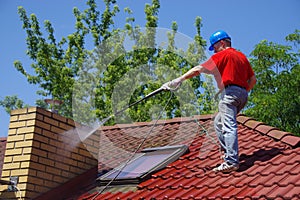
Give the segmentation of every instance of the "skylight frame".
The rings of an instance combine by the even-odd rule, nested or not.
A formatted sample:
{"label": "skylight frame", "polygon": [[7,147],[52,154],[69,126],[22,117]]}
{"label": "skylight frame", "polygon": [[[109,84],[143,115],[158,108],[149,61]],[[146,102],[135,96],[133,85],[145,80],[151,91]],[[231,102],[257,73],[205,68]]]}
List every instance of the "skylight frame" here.
{"label": "skylight frame", "polygon": [[[173,146],[166,146],[162,147],[148,148],[143,150],[134,157],[131,161],[127,163],[125,168],[123,164],[101,176],[97,180],[100,186],[105,185],[111,181],[110,185],[125,185],[138,184],[147,179],[154,173],[164,168],[169,164],[177,160],[181,156],[188,152],[188,145],[175,145]],[[165,152],[168,156],[167,156],[155,165],[144,172],[137,175],[139,176],[134,177],[119,175],[122,174],[132,174],[131,170],[127,172],[121,172],[116,178],[115,176],[120,172],[118,171],[127,168],[134,167],[138,168],[139,167],[144,168],[143,164],[135,166],[134,164],[140,159],[147,159],[147,155],[151,161],[157,155],[164,155]],[[172,151],[172,153],[166,153]]]}

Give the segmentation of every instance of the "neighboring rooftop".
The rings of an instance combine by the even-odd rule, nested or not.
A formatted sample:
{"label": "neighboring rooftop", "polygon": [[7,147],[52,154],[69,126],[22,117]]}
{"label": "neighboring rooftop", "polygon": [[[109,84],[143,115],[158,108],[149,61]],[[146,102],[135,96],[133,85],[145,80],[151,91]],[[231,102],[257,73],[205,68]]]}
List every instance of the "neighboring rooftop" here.
{"label": "neighboring rooftop", "polygon": [[[268,199],[272,198],[285,199],[300,199],[300,138],[290,133],[281,131],[276,128],[242,115],[238,115],[238,128],[240,156],[240,169],[229,174],[215,173],[211,169],[221,163],[220,154],[212,124],[212,116],[206,115],[193,118],[180,118],[164,121],[160,121],[151,132],[152,124],[146,123],[137,123],[129,125],[102,127],[102,134],[115,146],[131,152],[141,143],[146,135],[152,132],[140,149],[159,146],[185,144],[189,146],[189,152],[163,169],[155,173],[147,180],[137,185],[110,186],[105,189],[96,182],[96,177],[89,187],[76,191],[71,199],[149,199],[210,199],[223,198],[228,199],[232,198],[245,199]],[[108,165],[115,166],[127,160],[121,152],[113,150],[106,154],[101,154],[99,171],[103,170],[103,161]],[[207,135],[204,130],[208,131]]]}
{"label": "neighboring rooftop", "polygon": [[5,153],[6,145],[7,138],[5,137],[1,137],[0,140],[0,175],[2,172],[2,170],[4,158]]}

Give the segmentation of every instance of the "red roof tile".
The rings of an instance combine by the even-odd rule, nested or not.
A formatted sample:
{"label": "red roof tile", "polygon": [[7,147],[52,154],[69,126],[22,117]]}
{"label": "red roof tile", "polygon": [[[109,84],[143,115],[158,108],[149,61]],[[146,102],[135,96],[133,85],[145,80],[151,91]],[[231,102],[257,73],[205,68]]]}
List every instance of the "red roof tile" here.
{"label": "red roof tile", "polygon": [[[290,133],[283,132],[275,128],[242,115],[238,116],[239,126],[238,125],[240,159],[240,169],[229,174],[215,173],[211,169],[221,162],[220,155],[218,147],[215,143],[216,137],[212,127],[212,115],[183,119],[179,118],[165,121],[160,121],[148,138],[141,149],[147,147],[178,144],[188,144],[190,151],[179,159],[151,176],[151,178],[143,182],[138,185],[136,191],[116,190],[108,190],[100,194],[95,189],[81,195],[78,199],[184,199],[228,199],[232,198],[249,199],[267,199],[271,198],[286,199],[300,199],[300,138],[295,136]],[[119,147],[131,151],[144,139],[138,134],[146,135],[152,127],[143,123],[137,123],[131,126],[127,125],[106,127],[102,127],[102,133]],[[196,120],[209,131],[209,135],[205,134],[202,129],[195,121]],[[115,155],[111,156],[111,159],[117,159],[123,156],[114,151]]]}
{"label": "red roof tile", "polygon": [[292,146],[292,147],[296,147],[300,145],[300,137],[296,137],[295,139],[295,137],[291,135],[289,135],[285,136],[282,140],[284,142]]}
{"label": "red roof tile", "polygon": [[269,132],[268,135],[278,140],[280,140],[287,135],[293,135],[291,133],[287,132],[285,132],[277,130],[273,130]]}

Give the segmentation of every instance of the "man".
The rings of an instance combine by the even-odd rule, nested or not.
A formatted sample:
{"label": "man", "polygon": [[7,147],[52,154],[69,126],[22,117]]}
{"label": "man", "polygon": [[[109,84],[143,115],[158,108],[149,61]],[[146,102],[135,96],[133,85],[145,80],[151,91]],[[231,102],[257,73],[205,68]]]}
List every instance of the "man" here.
{"label": "man", "polygon": [[190,69],[187,73],[163,85],[167,89],[178,88],[184,80],[188,79],[203,73],[209,73],[214,75],[221,93],[221,98],[218,106],[219,111],[214,120],[214,126],[222,149],[224,153],[223,157],[225,161],[220,165],[212,170],[216,172],[230,172],[239,169],[238,144],[237,127],[236,116],[239,112],[246,104],[248,97],[248,92],[253,88],[256,83],[256,78],[249,62],[245,55],[231,47],[231,37],[224,31],[220,30],[211,35],[210,40],[211,45],[209,48],[210,51],[214,50],[214,54],[205,62]]}

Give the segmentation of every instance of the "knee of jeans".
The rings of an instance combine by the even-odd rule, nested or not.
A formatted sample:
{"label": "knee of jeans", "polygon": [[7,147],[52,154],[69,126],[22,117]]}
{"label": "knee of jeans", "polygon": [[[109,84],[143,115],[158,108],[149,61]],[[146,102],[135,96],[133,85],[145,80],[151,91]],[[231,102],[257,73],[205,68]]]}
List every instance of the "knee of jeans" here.
{"label": "knee of jeans", "polygon": [[216,116],[213,122],[214,123],[214,127],[217,127],[219,122],[219,118]]}
{"label": "knee of jeans", "polygon": [[222,124],[220,123],[220,119],[214,119],[214,128],[217,134],[220,134],[222,131]]}

